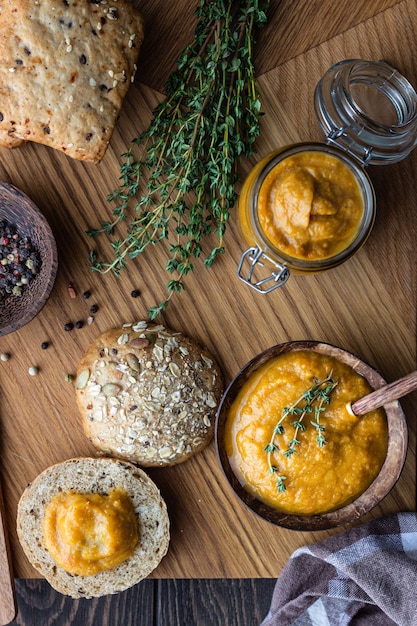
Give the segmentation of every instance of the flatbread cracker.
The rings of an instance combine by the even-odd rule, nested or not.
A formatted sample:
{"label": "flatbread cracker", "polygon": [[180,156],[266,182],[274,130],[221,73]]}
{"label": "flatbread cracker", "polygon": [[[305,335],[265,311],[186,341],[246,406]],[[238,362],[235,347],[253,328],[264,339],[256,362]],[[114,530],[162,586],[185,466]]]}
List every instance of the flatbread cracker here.
{"label": "flatbread cracker", "polygon": [[107,1],[103,0],[3,0],[0,4],[0,145],[9,148],[17,147],[29,141],[40,143],[61,151],[72,158],[97,163],[103,158],[107,148],[126,93],[135,76],[136,64],[144,34],[143,19],[139,12],[126,0]]}

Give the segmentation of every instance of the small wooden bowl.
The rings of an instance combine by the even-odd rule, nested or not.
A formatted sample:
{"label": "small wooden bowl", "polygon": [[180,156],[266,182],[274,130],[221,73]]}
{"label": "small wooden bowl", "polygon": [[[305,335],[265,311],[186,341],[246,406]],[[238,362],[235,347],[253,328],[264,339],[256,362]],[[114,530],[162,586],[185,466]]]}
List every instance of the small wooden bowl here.
{"label": "small wooden bowl", "polygon": [[41,264],[40,271],[29,284],[24,287],[21,296],[9,296],[0,303],[0,336],[16,331],[32,320],[39,312],[47,301],[53,286],[56,276],[58,264],[56,243],[49,225],[45,218],[30,198],[11,184],[0,181],[0,219],[6,220],[15,226],[20,235],[30,237],[33,245],[39,253]]}
{"label": "small wooden bowl", "polygon": [[232,470],[225,448],[224,441],[225,426],[230,407],[244,384],[260,366],[284,352],[300,350],[309,350],[331,356],[348,365],[365,378],[373,389],[377,389],[387,383],[379,373],[353,354],[329,344],[312,341],[296,341],[273,346],[255,357],[243,367],[227,388],[218,409],[216,421],[216,442],[219,459],[225,475],[235,493],[246,506],[267,521],[282,527],[294,530],[307,531],[328,529],[352,523],[375,507],[392,489],[399,477],[404,465],[407,451],[408,433],[405,416],[398,401],[390,402],[385,408],[388,426],[388,447],[386,459],[378,475],[369,487],[354,501],[334,511],[317,515],[289,515],[265,504],[246,491]]}

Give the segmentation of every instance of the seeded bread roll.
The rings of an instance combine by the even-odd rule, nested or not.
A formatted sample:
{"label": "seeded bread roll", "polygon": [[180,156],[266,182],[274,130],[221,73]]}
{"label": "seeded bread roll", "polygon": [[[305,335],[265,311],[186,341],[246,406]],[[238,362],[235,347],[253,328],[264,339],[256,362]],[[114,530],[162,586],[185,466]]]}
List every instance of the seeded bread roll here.
{"label": "seeded bread roll", "polygon": [[[158,565],[168,550],[169,540],[169,521],[165,504],[156,486],[144,471],[127,462],[111,458],[74,458],[52,466],[43,471],[25,490],[19,501],[17,516],[17,529],[18,537],[26,555],[33,566],[48,580],[52,587],[61,593],[75,598],[84,597],[95,597],[116,593],[131,587],[150,574]],[[126,490],[132,500],[137,517],[139,530],[139,541],[133,554],[120,564],[110,570],[89,576],[81,576],[68,573],[57,564],[44,545],[42,525],[46,507],[55,495],[71,491],[78,493],[107,493],[116,486]]]}
{"label": "seeded bread roll", "polygon": [[104,453],[129,459],[143,466],[166,466],[183,462],[207,446],[213,436],[216,410],[223,390],[222,375],[219,367],[208,350],[184,335],[164,327],[143,322],[107,331],[95,341],[81,360],[77,371],[76,388],[77,400],[82,416],[85,433],[94,445]]}
{"label": "seeded bread roll", "polygon": [[128,0],[119,0],[114,3],[101,0],[3,0],[0,5],[0,145],[9,148],[17,147],[27,141],[41,143],[64,152],[73,158],[97,163],[103,158],[129,85],[133,80],[144,31],[142,17]]}

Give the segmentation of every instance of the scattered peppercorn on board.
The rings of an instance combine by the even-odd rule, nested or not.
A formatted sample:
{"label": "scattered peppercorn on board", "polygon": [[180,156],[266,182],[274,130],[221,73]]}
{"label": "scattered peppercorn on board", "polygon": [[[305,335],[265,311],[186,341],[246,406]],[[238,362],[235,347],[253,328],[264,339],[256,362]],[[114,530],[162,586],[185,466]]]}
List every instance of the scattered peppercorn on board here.
{"label": "scattered peppercorn on board", "polygon": [[[164,251],[152,246],[119,276],[94,274],[89,268],[89,250],[94,246],[105,256],[108,240],[92,241],[85,232],[102,220],[111,218],[112,209],[105,198],[118,186],[121,158],[131,141],[149,122],[152,110],[162,99],[163,87],[183,46],[193,37],[195,2],[166,3],[161,0],[135,1],[145,18],[145,38],[134,83],[129,89],[108,150],[99,165],[75,161],[44,146],[29,144],[14,151],[0,149],[0,180],[10,182],[28,194],[46,216],[55,235],[59,256],[58,276],[50,298],[36,318],[20,330],[0,339],[0,371],[1,476],[15,577],[28,578],[37,576],[22,552],[15,531],[16,506],[24,487],[48,466],[71,457],[96,453],[83,434],[75,399],[74,376],[78,362],[99,333],[126,322],[144,319],[149,308],[163,298],[166,280]],[[377,195],[377,219],[369,240],[353,259],[329,272],[313,276],[291,276],[286,285],[265,297],[256,293],[236,278],[237,265],[245,247],[233,210],[225,238],[225,252],[209,270],[197,261],[194,274],[187,277],[186,291],[173,297],[162,322],[186,333],[207,346],[222,365],[227,383],[254,355],[272,345],[290,340],[311,339],[332,343],[357,354],[380,371],[387,381],[395,380],[416,368],[416,306],[417,228],[415,187],[417,150],[398,165],[368,167]],[[291,3],[271,3],[270,22],[259,35],[255,57],[263,115],[256,156],[240,165],[241,181],[255,162],[275,148],[288,143],[323,139],[313,108],[314,87],[328,67],[339,60],[356,57],[388,60],[417,87],[417,9],[413,0],[381,0],[353,10],[350,2],[296,0]],[[221,471],[213,441],[205,451],[177,467],[148,470],[167,503],[171,524],[171,549],[152,576],[162,578],[277,577],[295,548],[327,536],[332,532],[299,533],[282,529],[257,518],[236,499]],[[400,401],[409,421],[409,453],[402,476],[390,494],[368,517],[415,509],[416,397],[412,395]]]}

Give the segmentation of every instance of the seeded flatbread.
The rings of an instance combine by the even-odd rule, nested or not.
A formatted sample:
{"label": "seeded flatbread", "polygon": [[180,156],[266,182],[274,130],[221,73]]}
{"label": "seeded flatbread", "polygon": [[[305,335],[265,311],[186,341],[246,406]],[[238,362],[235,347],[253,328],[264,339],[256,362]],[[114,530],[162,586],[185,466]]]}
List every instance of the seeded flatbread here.
{"label": "seeded flatbread", "polygon": [[121,0],[113,3],[102,0],[3,0],[0,4],[0,145],[11,149],[29,141],[44,144],[61,151],[73,158],[97,163],[102,159],[107,148],[126,93],[135,75],[136,64],[144,33],[142,17],[129,1]]}
{"label": "seeded flatbread", "polygon": [[[46,469],[26,488],[19,501],[17,516],[17,533],[25,554],[33,566],[48,580],[52,587],[61,593],[75,598],[84,597],[96,597],[120,592],[132,586],[150,574],[158,565],[168,550],[169,542],[169,521],[166,506],[156,486],[144,471],[125,461],[107,458],[75,458],[54,465]],[[137,515],[139,530],[139,542],[132,556],[113,569],[89,576],[81,576],[68,573],[57,564],[44,545],[42,524],[46,507],[54,496],[60,493],[72,491],[79,493],[107,493],[114,487],[121,487],[130,495]]]}
{"label": "seeded flatbread", "polygon": [[143,321],[103,333],[93,344],[81,360],[77,371],[76,388],[77,400],[82,416],[85,433],[96,447],[104,453],[129,459],[145,467],[174,465],[186,460],[207,446],[213,436],[216,410],[223,390],[222,374],[219,367],[208,350],[181,333]]}

